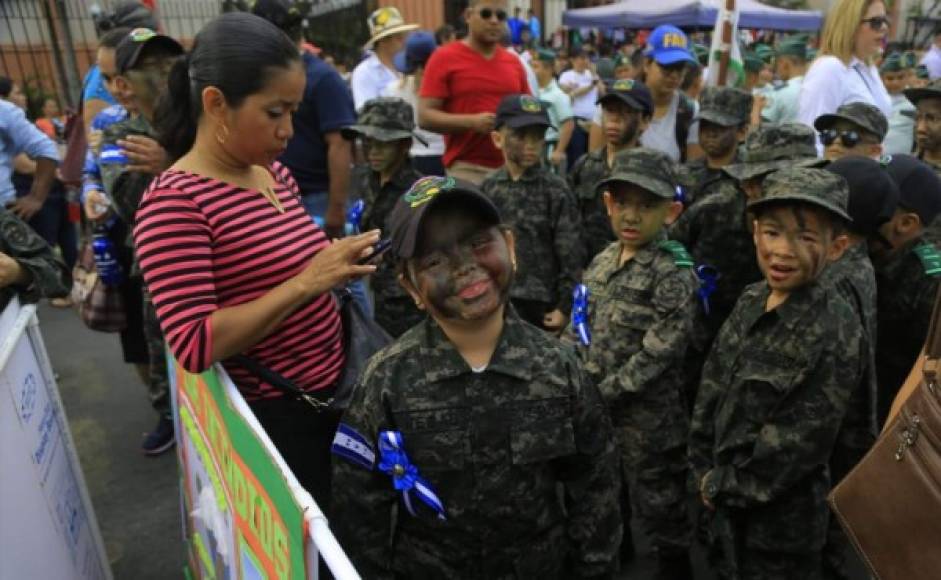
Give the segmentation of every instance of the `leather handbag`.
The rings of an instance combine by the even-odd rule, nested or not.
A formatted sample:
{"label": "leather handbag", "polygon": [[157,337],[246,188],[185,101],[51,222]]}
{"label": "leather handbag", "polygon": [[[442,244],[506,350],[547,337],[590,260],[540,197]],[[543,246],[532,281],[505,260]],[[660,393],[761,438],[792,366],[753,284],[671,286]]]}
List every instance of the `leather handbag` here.
{"label": "leather handbag", "polygon": [[938,372],[941,365],[941,331],[939,327],[941,296],[940,290],[935,304],[926,344],[926,361],[921,383],[904,404],[895,420],[880,436],[871,450],[860,462],[832,491],[828,499],[832,509],[849,538],[874,577],[881,580],[915,580],[941,577],[941,453],[941,386],[938,382]]}
{"label": "leather handbag", "polygon": [[86,241],[80,253],[79,259],[73,269],[73,285],[71,297],[84,324],[91,330],[108,333],[122,332],[127,326],[127,315],[120,287],[106,285],[99,276],[95,265],[94,256],[90,241]]}
{"label": "leather handbag", "polygon": [[366,314],[350,292],[345,288],[333,292],[343,325],[343,347],[345,355],[344,368],[335,386],[322,392],[307,392],[295,385],[292,381],[254,359],[245,355],[237,355],[229,358],[228,361],[238,364],[266,383],[279,390],[306,402],[319,411],[327,409],[341,411],[347,408],[354,395],[355,387],[371,356],[391,342],[391,338],[382,327]]}

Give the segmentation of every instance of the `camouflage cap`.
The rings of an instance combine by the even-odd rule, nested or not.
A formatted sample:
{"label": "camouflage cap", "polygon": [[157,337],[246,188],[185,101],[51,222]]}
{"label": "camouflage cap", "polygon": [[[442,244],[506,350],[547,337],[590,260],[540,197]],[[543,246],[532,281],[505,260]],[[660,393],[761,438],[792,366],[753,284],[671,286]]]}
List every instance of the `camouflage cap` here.
{"label": "camouflage cap", "polygon": [[803,60],[807,60],[807,48],[805,39],[801,38],[790,38],[780,43],[777,49],[777,56],[792,56]]}
{"label": "camouflage cap", "polygon": [[899,72],[904,70],[902,54],[897,52],[893,52],[885,56],[879,68],[880,73],[893,72]]}
{"label": "camouflage cap", "polygon": [[399,198],[389,215],[387,222],[387,230],[391,240],[391,248],[395,255],[401,259],[413,258],[418,250],[420,232],[423,219],[430,209],[446,200],[453,200],[466,204],[469,211],[477,210],[487,225],[497,225],[501,223],[499,211],[490,199],[485,195],[472,183],[450,177],[427,176],[415,181],[406,193]]}
{"label": "camouflage cap", "polygon": [[746,72],[757,73],[761,71],[764,65],[764,61],[755,53],[750,51],[746,51],[743,56],[743,65]]}
{"label": "camouflage cap", "polygon": [[920,88],[910,88],[903,91],[906,98],[914,104],[923,99],[928,98],[941,98],[941,78],[932,81],[924,87]]}
{"label": "camouflage cap", "polygon": [[830,128],[838,121],[842,120],[847,121],[876,136],[880,142],[884,139],[888,131],[888,120],[880,109],[868,103],[860,102],[854,102],[840,105],[835,113],[822,115],[816,118],[813,125],[819,132]]}
{"label": "camouflage cap", "polygon": [[775,172],[766,179],[763,185],[763,194],[761,198],[748,203],[748,208],[753,209],[769,204],[785,202],[800,202],[818,206],[847,221],[853,222],[847,212],[849,195],[847,181],[841,176],[823,169],[792,167]]}
{"label": "camouflage cap", "polygon": [[672,200],[676,197],[678,185],[678,177],[675,164],[669,156],[662,152],[647,148],[641,147],[620,152],[616,155],[609,176],[598,183],[596,187],[596,191],[601,191],[613,183],[624,182],[636,185],[659,197]]}
{"label": "camouflage cap", "polygon": [[358,122],[341,130],[343,136],[350,139],[358,135],[362,135],[384,142],[415,138],[424,144],[424,140],[414,134],[415,126],[413,107],[403,99],[392,97],[379,97],[367,101],[358,115]]}
{"label": "camouflage cap", "polygon": [[822,164],[823,160],[818,158],[816,146],[816,133],[809,127],[800,123],[791,123],[775,124],[765,123],[747,136],[742,153],[742,162],[725,167],[724,171],[735,179],[742,181],[756,177],[791,166],[809,166]]}
{"label": "camouflage cap", "polygon": [[725,127],[738,126],[749,121],[753,102],[753,95],[741,89],[729,87],[707,87],[702,92],[699,99],[700,109],[696,119],[705,121]]}
{"label": "camouflage cap", "polygon": [[915,74],[916,78],[925,80],[930,78],[930,76],[926,65],[920,64],[915,68]]}

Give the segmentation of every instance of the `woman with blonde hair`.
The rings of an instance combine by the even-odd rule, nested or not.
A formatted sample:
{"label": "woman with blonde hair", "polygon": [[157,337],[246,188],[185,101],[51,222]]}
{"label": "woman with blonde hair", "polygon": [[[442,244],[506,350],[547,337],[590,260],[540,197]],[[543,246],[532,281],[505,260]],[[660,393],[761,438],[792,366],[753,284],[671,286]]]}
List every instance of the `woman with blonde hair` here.
{"label": "woman with blonde hair", "polygon": [[830,9],[820,43],[820,53],[805,76],[801,88],[798,119],[802,123],[813,126],[815,119],[821,115],[834,113],[840,105],[853,102],[865,102],[878,107],[888,119],[892,111],[891,99],[883,84],[873,61],[880,51],[889,29],[890,22],[886,15],[886,6],[882,0],[838,0]]}

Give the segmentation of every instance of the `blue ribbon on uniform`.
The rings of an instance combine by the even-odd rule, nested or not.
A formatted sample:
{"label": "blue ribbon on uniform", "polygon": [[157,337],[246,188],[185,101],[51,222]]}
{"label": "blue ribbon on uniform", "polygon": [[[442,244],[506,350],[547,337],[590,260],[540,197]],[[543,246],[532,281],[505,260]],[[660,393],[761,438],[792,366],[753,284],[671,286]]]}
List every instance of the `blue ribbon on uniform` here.
{"label": "blue ribbon on uniform", "polygon": [[410,514],[416,516],[411,497],[412,493],[436,512],[439,519],[446,520],[444,506],[429,482],[419,475],[417,467],[411,463],[404,449],[403,437],[399,431],[385,430],[379,432],[379,445],[380,459],[378,468],[392,477],[395,489],[402,492],[404,503]]}
{"label": "blue ribbon on uniform", "polygon": [[572,312],[573,326],[577,332],[581,343],[586,346],[590,346],[591,342],[591,337],[588,316],[590,292],[585,284],[577,284],[573,293],[573,308]]}
{"label": "blue ribbon on uniform", "polygon": [[347,212],[347,221],[352,227],[354,233],[359,233],[360,231],[361,222],[365,207],[365,202],[361,199],[354,202]]}
{"label": "blue ribbon on uniform", "polygon": [[710,313],[710,305],[709,300],[711,296],[717,288],[716,282],[719,276],[719,271],[715,268],[706,264],[695,267],[695,272],[700,281],[700,284],[697,293],[703,306],[704,311],[708,316]]}

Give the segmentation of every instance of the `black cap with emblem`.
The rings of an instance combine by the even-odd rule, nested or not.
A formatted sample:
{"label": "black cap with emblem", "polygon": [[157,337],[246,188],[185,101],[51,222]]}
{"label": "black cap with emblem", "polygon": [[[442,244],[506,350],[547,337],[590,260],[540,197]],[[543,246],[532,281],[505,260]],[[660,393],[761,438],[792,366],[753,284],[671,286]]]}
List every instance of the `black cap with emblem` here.
{"label": "black cap with emblem", "polygon": [[504,126],[514,129],[531,126],[540,126],[547,127],[551,126],[545,106],[538,100],[530,95],[512,94],[502,98],[497,108],[495,126],[499,128]]}

